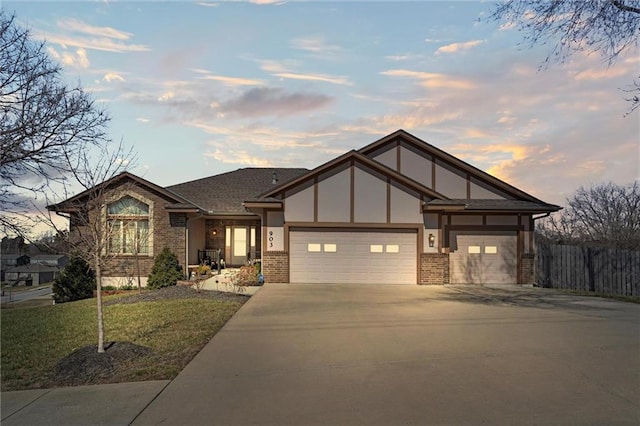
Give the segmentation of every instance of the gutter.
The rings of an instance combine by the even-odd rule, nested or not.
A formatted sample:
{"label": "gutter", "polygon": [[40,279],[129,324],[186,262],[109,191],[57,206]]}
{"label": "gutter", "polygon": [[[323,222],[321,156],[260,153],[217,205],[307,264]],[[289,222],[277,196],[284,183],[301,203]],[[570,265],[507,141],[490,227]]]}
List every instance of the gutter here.
{"label": "gutter", "polygon": [[547,212],[547,213],[541,216],[535,217],[532,216],[532,220],[535,221],[539,219],[543,219],[550,216],[551,212]]}

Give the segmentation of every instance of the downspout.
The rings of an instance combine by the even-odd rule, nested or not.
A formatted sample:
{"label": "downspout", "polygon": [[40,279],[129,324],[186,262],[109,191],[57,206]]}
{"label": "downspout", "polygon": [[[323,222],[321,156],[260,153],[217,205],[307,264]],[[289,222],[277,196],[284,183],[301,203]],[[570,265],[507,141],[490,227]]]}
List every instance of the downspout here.
{"label": "downspout", "polygon": [[532,221],[534,222],[534,226],[532,230],[531,231],[533,234],[533,246],[532,246],[534,257],[535,255],[534,262],[534,280],[535,286],[539,285],[538,280],[538,271],[536,266],[537,262],[537,247],[535,235],[535,221],[537,220],[546,218],[550,216],[551,212],[549,212],[537,217],[533,217],[533,214],[532,217]]}
{"label": "downspout", "polygon": [[532,217],[532,221],[534,222],[533,229],[531,229],[532,234],[533,232],[534,238],[534,249],[535,247],[535,221],[537,220],[546,218],[550,216],[551,212],[549,212],[537,217],[533,217],[533,214]]}
{"label": "downspout", "polygon": [[[533,234],[535,240],[535,221],[537,220],[546,218],[550,216],[551,212],[549,212],[537,217],[533,217],[533,214],[532,216],[532,220],[534,223],[533,229],[531,229],[531,231]],[[534,243],[534,248],[535,246],[535,241]]]}

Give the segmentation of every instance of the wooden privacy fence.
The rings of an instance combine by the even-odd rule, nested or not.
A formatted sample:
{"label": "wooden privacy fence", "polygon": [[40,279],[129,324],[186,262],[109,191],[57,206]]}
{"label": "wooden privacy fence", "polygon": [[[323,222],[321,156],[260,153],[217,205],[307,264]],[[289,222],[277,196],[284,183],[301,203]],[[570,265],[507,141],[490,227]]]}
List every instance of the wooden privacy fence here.
{"label": "wooden privacy fence", "polygon": [[539,286],[596,292],[605,294],[631,296],[640,296],[640,251],[634,251],[595,247],[560,245],[541,243],[536,243],[537,256],[536,280]]}

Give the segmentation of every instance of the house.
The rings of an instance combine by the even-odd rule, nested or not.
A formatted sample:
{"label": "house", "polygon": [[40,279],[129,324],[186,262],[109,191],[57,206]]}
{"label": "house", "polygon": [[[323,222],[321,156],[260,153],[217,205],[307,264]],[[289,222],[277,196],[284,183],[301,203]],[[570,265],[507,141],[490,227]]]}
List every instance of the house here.
{"label": "house", "polygon": [[[358,150],[348,152],[314,169],[248,168],[163,188],[130,173],[123,173],[101,184],[107,198],[97,215],[115,231],[109,237],[109,250],[117,261],[104,272],[116,284],[132,274],[134,256],[138,259],[143,275],[149,274],[155,253],[167,246],[176,254],[184,266],[196,264],[205,258],[220,253],[229,265],[242,265],[250,259],[261,259],[266,282],[436,284],[459,283],[532,283],[534,279],[534,220],[561,208],[542,201],[403,131],[399,130]],[[82,227],[77,219],[80,207],[90,196],[89,190],[48,208],[70,214],[72,230]]]}
{"label": "house", "polygon": [[0,253],[0,281],[4,282],[7,278],[6,277],[6,271],[10,268],[17,265],[25,265],[30,263],[30,257],[27,255],[18,254],[14,253]]}
{"label": "house", "polygon": [[54,266],[60,269],[64,268],[68,262],[68,256],[60,254],[39,254],[31,256],[30,263],[35,264],[39,264],[49,266]]}
{"label": "house", "polygon": [[5,276],[7,281],[18,285],[35,286],[52,282],[57,276],[60,270],[58,267],[39,264],[37,263],[30,263],[28,264],[8,267],[6,271]]}

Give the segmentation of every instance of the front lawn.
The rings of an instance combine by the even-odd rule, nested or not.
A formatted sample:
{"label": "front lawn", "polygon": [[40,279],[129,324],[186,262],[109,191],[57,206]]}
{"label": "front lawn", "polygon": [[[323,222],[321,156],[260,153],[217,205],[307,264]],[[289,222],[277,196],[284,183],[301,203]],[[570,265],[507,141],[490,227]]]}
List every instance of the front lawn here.
{"label": "front lawn", "polygon": [[[87,384],[166,379],[174,378],[194,356],[233,315],[248,298],[240,296],[215,296],[214,292],[188,293],[184,290],[179,295],[169,292],[167,297],[138,298],[131,301],[121,295],[104,297],[105,342],[128,342],[151,349],[150,354],[136,358],[117,367],[109,377],[88,377],[82,382]],[[96,310],[95,299],[48,306],[20,309],[1,309],[1,391],[59,386],[52,374],[61,360],[80,348],[97,344]]]}

